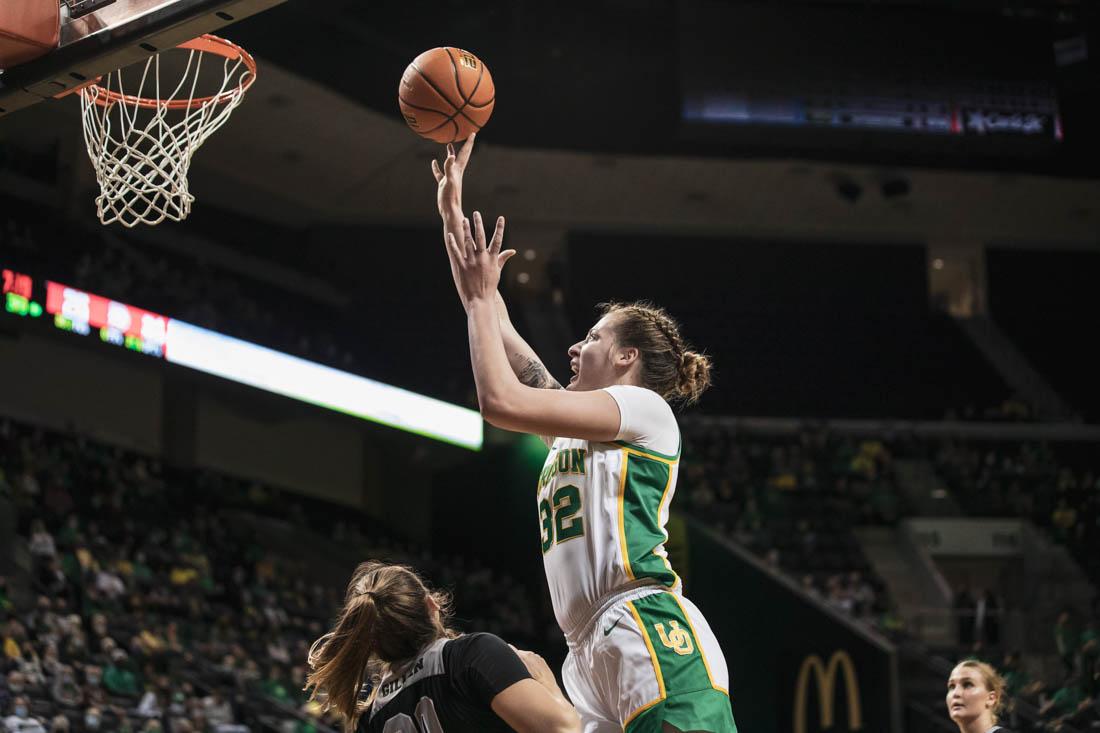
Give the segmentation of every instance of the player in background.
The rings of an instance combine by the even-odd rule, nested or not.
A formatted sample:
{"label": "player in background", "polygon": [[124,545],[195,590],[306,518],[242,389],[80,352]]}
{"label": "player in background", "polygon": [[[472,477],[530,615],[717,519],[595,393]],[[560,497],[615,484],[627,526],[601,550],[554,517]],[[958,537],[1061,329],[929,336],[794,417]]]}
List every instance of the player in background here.
{"label": "player in background", "polygon": [[988,664],[974,660],[967,660],[958,664],[952,671],[947,682],[946,701],[950,718],[958,726],[960,733],[1013,733],[1010,730],[997,724],[1005,709],[1006,697],[1006,684],[1003,678]]}
{"label": "player in background", "polygon": [[[460,636],[445,625],[449,600],[444,594],[430,591],[415,572],[406,566],[367,562],[360,564],[350,580],[336,626],[313,644],[307,660],[311,669],[305,688],[328,709],[334,709],[345,719],[345,730],[368,733],[494,733],[515,730],[524,733],[577,733],[580,729],[578,715],[563,695],[545,662],[536,654],[519,651],[492,634],[480,633]],[[364,702],[359,698],[364,682],[370,682],[370,694]]]}
{"label": "player in background", "polygon": [[497,289],[502,267],[515,250],[502,250],[504,219],[498,218],[492,240],[487,243],[480,214],[474,212],[472,225],[462,213],[461,185],[474,143],[471,135],[457,155],[451,145],[443,166],[432,164],[448,257],[459,296],[467,313],[471,358],[481,412],[487,421],[500,428],[540,435],[551,449],[538,481],[537,503],[542,530],[541,547],[555,614],[569,647],[562,678],[587,732],[661,733],[694,731],[735,732],[728,691],[728,672],[721,649],[701,612],[681,594],[681,585],[664,552],[669,505],[674,493],[680,453],[680,431],[668,401],[694,402],[709,384],[709,360],[685,346],[676,323],[662,309],[642,303],[609,305],[585,337],[568,350],[573,377],[565,390],[550,376],[543,363],[512,327]]}

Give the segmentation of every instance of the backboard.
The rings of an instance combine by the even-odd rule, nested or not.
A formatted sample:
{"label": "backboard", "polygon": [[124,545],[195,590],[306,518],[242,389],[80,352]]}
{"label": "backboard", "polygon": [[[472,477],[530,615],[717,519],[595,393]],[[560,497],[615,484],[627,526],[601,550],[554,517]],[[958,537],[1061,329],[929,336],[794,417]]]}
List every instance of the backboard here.
{"label": "backboard", "polygon": [[0,117],[15,111],[74,90],[101,75],[143,60],[152,55],[280,4],[286,0],[55,0],[61,3],[59,47],[44,56],[3,71],[0,75]]}

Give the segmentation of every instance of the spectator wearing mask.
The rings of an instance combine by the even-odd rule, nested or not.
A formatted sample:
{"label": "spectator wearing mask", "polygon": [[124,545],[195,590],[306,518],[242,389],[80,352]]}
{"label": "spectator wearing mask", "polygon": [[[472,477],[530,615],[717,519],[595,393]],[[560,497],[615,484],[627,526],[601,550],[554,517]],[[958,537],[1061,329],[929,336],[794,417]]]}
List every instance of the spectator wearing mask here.
{"label": "spectator wearing mask", "polygon": [[137,679],[126,663],[127,657],[124,651],[116,648],[112,653],[111,661],[104,670],[102,679],[104,687],[111,693],[116,695],[136,698],[140,692]]}
{"label": "spectator wearing mask", "polygon": [[30,709],[27,699],[22,696],[17,696],[13,699],[9,714],[3,721],[5,733],[47,733],[40,720],[30,715]]}
{"label": "spectator wearing mask", "polygon": [[101,709],[96,706],[89,706],[85,711],[83,717],[83,722],[84,730],[88,733],[95,733],[103,728],[103,715]]}
{"label": "spectator wearing mask", "polygon": [[101,687],[102,681],[102,669],[98,666],[93,664],[85,665],[84,672],[85,682],[86,688],[86,692],[90,694]]}

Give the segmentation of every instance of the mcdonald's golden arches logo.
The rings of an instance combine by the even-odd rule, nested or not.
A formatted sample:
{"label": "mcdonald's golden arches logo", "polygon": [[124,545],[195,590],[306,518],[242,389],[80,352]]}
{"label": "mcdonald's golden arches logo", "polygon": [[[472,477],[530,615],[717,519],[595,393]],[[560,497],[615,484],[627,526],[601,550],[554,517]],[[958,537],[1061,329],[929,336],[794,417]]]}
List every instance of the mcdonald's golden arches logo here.
{"label": "mcdonald's golden arches logo", "polygon": [[669,622],[670,632],[666,634],[664,625],[660,623],[654,625],[664,646],[673,650],[679,655],[689,655],[694,651],[694,647],[690,633],[686,630],[679,627],[678,621],[672,620]]}
{"label": "mcdonald's golden arches logo", "polygon": [[806,733],[807,687],[813,674],[818,693],[820,717],[820,731],[832,730],[834,723],[834,696],[838,670],[842,671],[846,690],[846,698],[849,730],[853,731],[862,730],[862,713],[858,681],[854,665],[848,653],[839,649],[831,656],[827,666],[817,654],[811,654],[803,660],[796,683],[794,707],[794,733]]}

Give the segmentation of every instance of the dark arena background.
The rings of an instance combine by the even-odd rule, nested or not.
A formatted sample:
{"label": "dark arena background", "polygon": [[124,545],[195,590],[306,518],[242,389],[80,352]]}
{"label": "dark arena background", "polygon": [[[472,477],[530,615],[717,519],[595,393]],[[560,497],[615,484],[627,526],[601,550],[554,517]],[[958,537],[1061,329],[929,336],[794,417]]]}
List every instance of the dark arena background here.
{"label": "dark arena background", "polygon": [[[670,558],[720,641],[730,669],[730,699],[740,733],[951,733],[945,681],[959,659],[984,659],[1005,675],[1013,707],[1001,723],[1020,733],[1082,733],[1100,728],[1100,371],[1095,351],[1100,330],[1100,5],[1090,0],[593,0],[588,2],[178,1],[163,21],[115,32],[108,42],[52,46],[0,73],[0,543],[0,714],[7,731],[338,731],[341,723],[304,695],[308,645],[331,627],[352,569],[366,558],[408,562],[453,596],[456,628],[491,632],[542,655],[557,674],[566,652],[543,575],[534,487],[547,450],[538,439],[493,428],[478,415],[465,322],[442,245],[430,161],[445,150],[409,131],[397,107],[398,80],[416,54],[439,45],[470,49],[492,70],[497,100],[466,175],[465,209],[509,217],[505,244],[518,250],[500,284],[514,323],[560,381],[569,377],[568,347],[586,334],[602,301],[648,299],[667,308],[714,363],[714,385],[697,406],[679,413],[683,457],[668,530]],[[81,127],[80,94],[47,99],[89,77],[72,66],[116,48],[149,55],[176,13],[222,18],[208,27],[254,54],[259,75],[232,118],[196,152],[189,173],[194,208],[186,221],[128,228],[96,219],[98,186]],[[66,0],[60,17],[108,11]]]}

